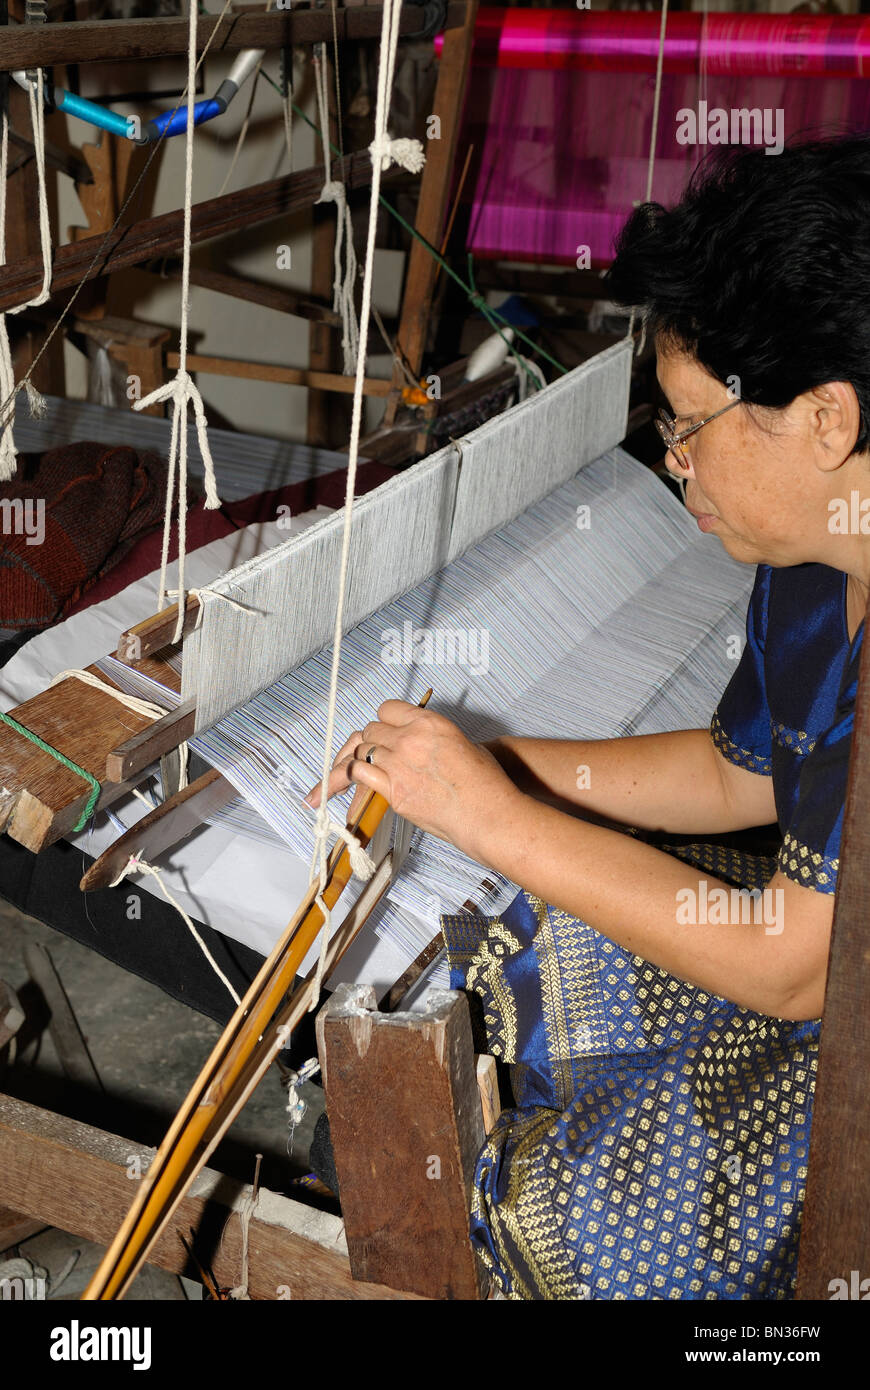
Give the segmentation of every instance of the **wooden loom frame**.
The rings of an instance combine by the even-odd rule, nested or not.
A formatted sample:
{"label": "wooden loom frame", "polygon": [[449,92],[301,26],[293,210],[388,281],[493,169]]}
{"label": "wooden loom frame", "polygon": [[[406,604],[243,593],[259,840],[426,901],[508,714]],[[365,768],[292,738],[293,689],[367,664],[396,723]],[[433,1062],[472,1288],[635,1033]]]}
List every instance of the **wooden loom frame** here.
{"label": "wooden loom frame", "polygon": [[[473,1157],[484,1135],[479,1103],[468,1103],[477,1094],[466,1002],[457,997],[439,1020],[424,1019],[425,1055],[412,1062],[424,1095],[439,1089],[440,1104],[432,1111],[434,1133],[443,1135],[452,1125],[455,1143],[442,1184],[427,1183],[420,1191],[436,1198],[429,1233],[437,1244],[424,1253],[420,1245],[421,1229],[418,1219],[413,1239],[396,1245],[395,1233],[386,1232],[394,1248],[381,1266],[386,1275],[401,1265],[392,1282],[426,1296],[480,1296],[482,1280],[467,1237],[467,1202]],[[38,1177],[29,1185],[30,1162],[22,1163],[38,1133],[61,1136],[66,1148],[66,1161],[78,1172],[76,1141],[94,1155],[113,1148],[111,1138],[8,1100],[0,1103],[4,1120],[16,1117],[9,1128],[0,1120],[0,1143],[11,1169],[5,1199],[19,1211],[99,1239],[112,1233],[93,1224],[91,1206],[76,1185],[62,1213],[43,1204],[48,1198]],[[4,35],[0,71],[28,64],[31,58],[43,66],[46,62],[97,56],[118,57],[130,51],[173,52],[169,39],[184,53],[188,37],[186,20],[43,26],[36,34],[22,28]],[[155,731],[167,755],[184,735],[176,717],[167,742],[166,730],[153,731],[131,752],[115,786],[106,768],[106,755],[131,726],[129,710],[123,710],[124,726],[100,694],[71,681],[36,698],[42,714],[32,708],[18,711],[31,728],[43,727],[42,718],[66,722],[73,706],[91,711],[86,717],[88,751],[79,750],[84,766],[93,759],[106,779],[101,804],[108,804],[137,780],[153,756]],[[445,49],[434,104],[442,122],[442,139],[436,142],[440,158],[426,163],[420,193],[418,220],[436,237],[444,220],[450,171],[458,132],[462,93],[470,59],[476,0],[446,6]],[[53,293],[77,285],[99,246],[103,255],[90,270],[90,279],[179,248],[180,213],[148,219],[131,227],[109,231],[112,216],[97,208],[99,231],[83,234],[55,254],[51,287]],[[376,1292],[366,1289],[377,1273],[377,1242],[351,1240],[349,1258],[336,1258],[334,1234],[330,1239],[327,1279],[318,1256],[316,1214],[288,1200],[285,1206],[290,1251],[297,1226],[309,1232],[312,1274],[304,1270],[300,1289],[294,1271],[294,1297],[403,1296],[379,1285]],[[323,174],[315,168],[193,208],[193,241],[208,238],[246,222],[261,221],[291,208],[312,205]],[[13,807],[8,800],[3,810],[4,827],[35,851],[69,829],[78,815],[70,801],[78,800],[78,788],[57,786],[58,765],[43,769],[43,780],[31,763],[12,784],[27,788]],[[282,11],[264,15],[260,9],[218,33],[214,48],[310,42],[332,37],[332,17],[328,12]],[[166,331],[105,318],[98,303],[96,311],[82,309],[75,322],[76,331],[103,343],[121,338],[122,350],[113,354],[130,365],[131,342],[149,389],[159,375]],[[241,277],[193,269],[192,282],[311,319],[312,331],[337,325],[338,317],[316,298],[258,285]],[[308,385],[314,398],[325,390],[349,391],[353,380],[317,370],[317,351],[310,370],[255,368],[253,365],[189,357],[190,367]],[[415,322],[425,319],[435,279],[436,263],[415,243],[418,255],[409,279],[415,302],[410,308],[408,289],[403,312]],[[0,300],[4,309],[23,302],[30,296],[33,272],[40,274],[38,255],[21,257],[6,267]],[[349,8],[338,12],[340,38],[376,37],[380,27],[380,7],[351,2]],[[331,287],[333,226],[325,216],[317,235],[314,293]],[[333,175],[352,187],[366,185],[372,171],[367,153],[331,161]],[[395,1062],[395,1046],[411,1045],[420,1032],[420,1016],[384,1033],[385,1045]],[[422,12],[407,5],[401,18],[400,33],[414,33],[423,23]],[[171,1233],[161,1243],[171,1251],[154,1256],[171,1267],[179,1268],[180,1246]],[[396,462],[420,428],[393,432],[399,437],[392,453]],[[172,681],[172,672],[157,658],[146,657],[141,666]],[[356,1186],[356,1209],[370,1210],[364,1173]],[[87,147],[91,166],[106,158],[110,147],[105,136],[100,147]],[[397,395],[389,382],[367,382],[368,394]],[[348,1068],[331,1067],[334,1094],[339,1095]],[[215,26],[213,17],[203,18],[198,37],[200,49]],[[37,1170],[51,1159],[44,1147],[35,1155]],[[268,1284],[251,1277],[259,1296],[269,1296]],[[422,361],[422,343],[410,352],[418,372]],[[317,287],[317,274],[327,269],[330,286]],[[469,393],[457,383],[453,395],[462,403]],[[461,1046],[448,1045],[446,1063],[444,1038],[461,1038]],[[211,790],[212,800],[226,798],[226,787]],[[350,1267],[361,1282],[348,1291]],[[452,1225],[453,1239],[444,1243],[443,1230]],[[510,370],[494,374],[497,381],[513,376]],[[132,720],[147,734],[149,721]],[[378,1038],[381,1015],[371,1021]],[[111,1189],[115,1172],[103,1172]],[[125,1181],[120,1189],[129,1201],[130,1189]],[[432,1030],[441,1038],[432,1051]],[[394,993],[393,1008],[404,992]],[[42,381],[43,389],[51,389],[50,379]],[[57,742],[72,748],[61,734]],[[387,175],[387,186],[399,175]]]}
{"label": "wooden loom frame", "polygon": [[[870,1103],[855,1057],[861,1058],[870,1033],[870,956],[862,939],[870,911],[870,653],[865,642],[862,654],[855,727],[851,755],[840,873],[837,887],[806,1202],[804,1208],[797,1296],[802,1299],[828,1298],[830,1281],[861,1267],[862,1238],[870,1196]],[[87,691],[102,732],[101,756],[114,759],[111,776],[119,779],[98,804],[105,805],[123,793],[141,769],[182,740],[191,710],[181,710],[149,727],[146,720],[136,739],[123,742],[108,696]],[[0,1154],[14,1155],[17,1144],[36,1165],[62,1149],[64,1163],[76,1166],[83,1151],[104,1158],[110,1139],[61,1121],[61,1136],[44,1115],[6,1103],[0,1114]],[[28,804],[16,807],[17,832],[46,844],[73,825],[82,801],[74,775],[70,773],[57,805],[28,792]],[[9,1192],[21,1214],[37,1216],[49,1196],[36,1185],[20,1182]],[[81,1204],[68,1216],[54,1192],[50,1220],[85,1233],[96,1230],[94,1212],[85,1217]],[[330,1296],[390,1297],[383,1289],[348,1293],[347,1268],[339,1262],[330,1269]],[[144,639],[144,646],[133,659],[146,669],[166,640],[166,630],[131,634],[134,641]],[[32,36],[18,32],[14,59],[1,63],[2,68],[25,65]],[[63,686],[36,699],[49,719],[58,717]],[[18,292],[18,300],[0,299],[0,308],[19,301],[33,290],[34,265]],[[90,43],[117,42],[100,24],[100,35],[88,35]],[[170,1267],[181,1267],[178,1250],[164,1255]],[[30,701],[21,708],[21,723],[33,717]],[[54,34],[67,58],[73,50],[62,46],[72,38]],[[178,25],[178,21],[129,21],[133,24]],[[47,26],[38,36],[41,45],[49,29],[68,29],[81,26]],[[256,41],[250,37],[225,46],[245,47]],[[312,1263],[319,1266],[319,1256],[312,1251]],[[260,18],[291,19],[287,14]],[[467,16],[463,40],[468,40]]]}

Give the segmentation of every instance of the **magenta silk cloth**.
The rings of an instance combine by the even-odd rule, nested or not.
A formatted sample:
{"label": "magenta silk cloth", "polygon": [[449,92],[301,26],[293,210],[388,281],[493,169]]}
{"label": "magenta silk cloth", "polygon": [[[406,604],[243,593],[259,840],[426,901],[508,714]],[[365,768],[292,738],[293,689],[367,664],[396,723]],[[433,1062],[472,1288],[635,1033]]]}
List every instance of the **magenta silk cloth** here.
{"label": "magenta silk cloth", "polygon": [[[553,55],[558,66],[541,67],[541,44],[554,11],[495,11],[483,9],[478,28],[490,42],[481,46],[484,63],[471,68],[463,120],[462,145],[474,144],[474,153],[462,200],[471,202],[467,246],[476,256],[552,264],[582,264],[585,246],[594,265],[612,260],[614,239],[635,203],[644,198],[654,92],[654,58],[645,60],[649,72],[625,71],[617,54],[609,71],[566,67],[564,52]],[[846,60],[835,55],[846,46],[844,28],[827,70],[844,72],[845,76],[745,76],[714,72],[711,60],[700,73],[697,38],[694,50],[695,71],[667,73],[663,78],[652,198],[667,205],[677,201],[694,166],[712,145],[679,143],[687,108],[697,114],[702,101],[708,112],[756,108],[767,113],[768,129],[787,139],[795,134],[836,135],[870,128],[870,81],[848,79]],[[624,26],[628,60],[635,64],[642,34],[654,21],[657,46],[659,15],[559,11],[556,36],[606,21]],[[530,48],[529,67],[494,66],[493,15],[522,20],[538,46]],[[831,16],[742,16],[710,14],[707,23],[778,20],[779,45],[784,18],[804,27],[819,18],[830,29]],[[852,63],[860,41],[870,49],[870,16],[837,17],[853,40]],[[519,61],[521,28],[514,24],[509,58]],[[698,120],[698,137],[713,133],[713,124]],[[701,21],[701,15],[677,14],[671,19]],[[800,51],[789,65],[790,75],[801,60]],[[758,143],[772,144],[770,133]]]}

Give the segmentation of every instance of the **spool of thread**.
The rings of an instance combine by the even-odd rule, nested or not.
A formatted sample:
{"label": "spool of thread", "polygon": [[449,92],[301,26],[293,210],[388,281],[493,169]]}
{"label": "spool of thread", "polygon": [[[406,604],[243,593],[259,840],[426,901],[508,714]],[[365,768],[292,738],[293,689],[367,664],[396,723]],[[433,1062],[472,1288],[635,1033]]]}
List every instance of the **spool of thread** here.
{"label": "spool of thread", "polygon": [[487,338],[473,351],[468,360],[464,380],[475,381],[494,371],[505,359],[514,337],[513,329],[506,327],[500,333],[496,333]]}

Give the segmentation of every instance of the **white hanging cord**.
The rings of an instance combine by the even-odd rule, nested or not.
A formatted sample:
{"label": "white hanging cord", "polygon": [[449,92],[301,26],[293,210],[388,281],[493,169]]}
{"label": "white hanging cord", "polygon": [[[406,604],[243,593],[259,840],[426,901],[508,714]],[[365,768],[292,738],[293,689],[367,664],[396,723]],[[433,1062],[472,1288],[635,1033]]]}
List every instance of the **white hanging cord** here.
{"label": "white hanging cord", "polygon": [[[172,510],[172,496],[176,467],[178,472],[178,588],[183,596],[186,537],[187,479],[187,403],[193,404],[198,441],[205,472],[206,509],[217,509],[221,504],[217,490],[214,467],[207,436],[207,423],[201,397],[187,370],[187,347],[189,320],[190,286],[191,228],[197,16],[197,0],[189,0],[187,104],[187,122],[185,146],[185,181],[179,365],[175,378],[133,404],[134,410],[141,411],[153,404],[170,399],[174,405],[168,465],[167,493],[158,599],[158,612],[167,605],[166,577]],[[184,619],[184,601],[178,604],[178,620],[172,641],[180,641]]]}
{"label": "white hanging cord", "polygon": [[[374,139],[369,148],[373,166],[365,263],[363,279],[360,347],[357,358],[348,461],[344,524],[334,636],[321,785],[321,802],[315,825],[315,841],[311,867],[313,883],[315,867],[319,865],[319,886],[315,901],[324,917],[321,951],[313,987],[311,1009],[317,1008],[322,982],[331,923],[330,911],[322,897],[327,881],[327,841],[330,831],[338,833],[349,847],[353,871],[363,877],[370,877],[376,866],[358,843],[355,852],[350,843],[356,839],[344,827],[333,821],[328,812],[327,791],[332,758],[339,669],[356,471],[358,455],[368,332],[370,317],[374,255],[381,174],[394,157],[408,167],[421,168],[426,159],[419,141],[392,142],[386,132],[398,40],[401,0],[384,0],[383,8]],[[355,857],[366,872],[362,875],[354,862]],[[417,150],[407,150],[409,143]]]}
{"label": "white hanging cord", "polygon": [[[317,203],[332,201],[337,205],[337,221],[334,248],[334,287],[333,310],[342,314],[343,371],[346,376],[355,373],[359,348],[359,327],[355,309],[354,294],[357,272],[357,262],[353,242],[353,225],[344,185],[341,181],[330,179],[330,153],[327,76],[326,69],[326,45],[320,44],[315,46],[312,56],[324,162],[325,180]],[[345,265],[342,269],[342,252],[345,247]]]}
{"label": "white hanging cord", "polygon": [[43,261],[43,282],[40,290],[33,299],[8,311],[13,314],[18,314],[28,307],[38,306],[48,301],[51,278],[52,248],[45,170],[44,97],[44,74],[41,68],[36,72],[36,82],[28,82],[28,94],[38,188],[39,222],[40,242]]}
{"label": "white hanging cord", "polygon": [[[229,1297],[234,1301],[250,1301],[248,1285],[249,1234],[251,1221],[259,1200],[259,1178],[262,1154],[257,1154],[256,1159],[254,1181],[250,1192],[246,1193],[238,1209],[240,1219],[242,1244],[241,1255],[241,1277],[239,1285],[229,1289]],[[220,1241],[223,1247],[223,1234]]]}
{"label": "white hanging cord", "polygon": [[288,47],[286,62],[289,66],[289,74],[285,74],[282,95],[282,110],[285,139],[289,168],[292,173],[293,169],[293,49]]}
{"label": "white hanging cord", "polygon": [[[652,121],[648,159],[645,202],[651,201],[652,195],[659,114],[668,8],[668,0],[662,0],[662,5],[654,96]],[[626,337],[631,338],[633,334],[636,311],[633,307]],[[644,324],[637,351],[642,352],[645,342],[646,324]]]}
{"label": "white hanging cord", "polygon": [[[29,83],[28,92],[38,190],[40,243],[43,261],[43,282],[40,290],[33,299],[6,312],[16,314],[28,307],[38,306],[48,301],[51,278],[52,251],[50,223],[46,188],[43,85],[44,77],[42,69],[38,69],[35,83]],[[14,430],[16,386],[5,312],[0,317],[0,399],[3,403],[0,425],[0,482],[9,480],[15,475],[17,452],[14,442]],[[4,104],[0,137],[0,265],[6,265],[6,234],[8,155],[8,109]],[[45,414],[46,406],[42,396],[33,385],[28,372],[23,384],[27,392],[32,418],[39,419]]]}
{"label": "white hanging cord", "polygon": [[167,887],[159,871],[145,861],[138,854],[130,856],[125,866],[109,886],[114,887],[131,873],[141,873],[151,876],[156,880],[164,895],[180,914],[211,968],[227,989],[237,1006],[241,1003],[240,997],[224,973],[220,968],[200,935],[191,919]]}

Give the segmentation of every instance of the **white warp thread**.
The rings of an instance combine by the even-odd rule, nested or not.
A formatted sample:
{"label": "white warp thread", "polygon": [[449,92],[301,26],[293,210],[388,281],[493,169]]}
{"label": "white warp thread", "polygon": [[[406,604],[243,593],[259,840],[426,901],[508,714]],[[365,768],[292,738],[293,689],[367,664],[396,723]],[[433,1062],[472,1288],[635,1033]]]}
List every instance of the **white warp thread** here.
{"label": "white warp thread", "polygon": [[[548,494],[624,437],[631,369],[631,343],[624,339],[462,438],[462,470],[457,446],[452,442],[355,501],[343,628],[346,632],[436,572]],[[195,700],[199,733],[328,645],[333,631],[329,593],[323,577],[337,573],[345,516],[338,510],[286,542],[257,556],[212,582],[210,588],[241,600],[263,614],[256,627],[257,643],[251,641],[252,626],[247,617],[227,604],[207,604],[200,629],[185,640],[181,698]]]}
{"label": "white warp thread", "polygon": [[181,640],[184,618],[184,568],[186,541],[187,475],[187,402],[193,405],[198,441],[205,473],[206,509],[216,509],[222,504],[217,491],[214,467],[207,436],[207,423],[201,396],[186,368],[190,296],[191,226],[196,55],[197,11],[196,0],[189,0],[187,119],[185,150],[185,182],[179,366],[175,378],[132,404],[135,411],[141,411],[153,404],[171,400],[174,406],[168,465],[167,492],[159,585],[158,612],[167,604],[166,580],[172,509],[172,498],[176,469],[178,473],[178,587],[182,597],[178,605],[178,619],[172,641]]}

